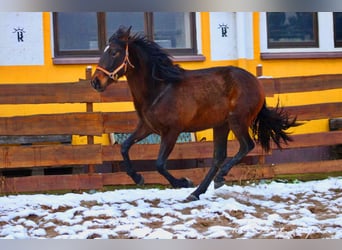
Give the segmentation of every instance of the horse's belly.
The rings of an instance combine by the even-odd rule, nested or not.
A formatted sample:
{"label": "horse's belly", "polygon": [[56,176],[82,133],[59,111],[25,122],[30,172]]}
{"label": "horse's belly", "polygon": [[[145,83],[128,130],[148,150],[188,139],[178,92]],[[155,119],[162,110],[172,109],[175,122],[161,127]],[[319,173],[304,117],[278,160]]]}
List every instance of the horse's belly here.
{"label": "horse's belly", "polygon": [[217,110],[213,109],[209,109],[204,111],[203,111],[196,114],[187,125],[186,131],[187,130],[196,131],[216,127],[227,122],[228,118],[228,113],[227,109],[223,109]]}

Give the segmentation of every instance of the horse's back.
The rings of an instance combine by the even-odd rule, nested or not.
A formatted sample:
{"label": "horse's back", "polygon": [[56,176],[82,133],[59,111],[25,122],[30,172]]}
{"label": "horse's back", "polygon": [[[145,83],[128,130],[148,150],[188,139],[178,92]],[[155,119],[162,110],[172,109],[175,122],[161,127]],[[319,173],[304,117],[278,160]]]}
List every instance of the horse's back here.
{"label": "horse's back", "polygon": [[236,92],[236,94],[242,97],[247,97],[256,96],[263,100],[265,98],[263,86],[255,76],[246,70],[238,67],[232,66],[227,66],[225,67],[216,67],[194,70],[186,71],[186,75],[185,80],[183,84],[190,85],[188,86],[194,90],[192,91],[198,92],[194,89],[200,91],[203,89],[207,91],[211,94],[215,93],[217,91],[221,91],[221,94],[232,94],[232,92]]}

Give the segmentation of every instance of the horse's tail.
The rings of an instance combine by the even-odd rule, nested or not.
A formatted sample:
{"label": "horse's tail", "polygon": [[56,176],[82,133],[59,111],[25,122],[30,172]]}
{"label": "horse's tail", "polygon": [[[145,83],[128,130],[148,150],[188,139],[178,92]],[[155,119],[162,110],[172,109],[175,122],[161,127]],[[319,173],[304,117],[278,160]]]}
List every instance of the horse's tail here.
{"label": "horse's tail", "polygon": [[288,141],[292,141],[292,139],[286,131],[288,128],[300,125],[300,124],[296,122],[296,117],[291,119],[289,115],[283,108],[279,108],[279,102],[274,109],[270,109],[266,107],[266,102],[264,102],[263,106],[254,122],[252,126],[252,130],[254,135],[255,140],[260,143],[263,149],[267,152],[270,150],[270,143],[271,137],[279,149],[282,149],[281,144],[282,140],[286,145]]}

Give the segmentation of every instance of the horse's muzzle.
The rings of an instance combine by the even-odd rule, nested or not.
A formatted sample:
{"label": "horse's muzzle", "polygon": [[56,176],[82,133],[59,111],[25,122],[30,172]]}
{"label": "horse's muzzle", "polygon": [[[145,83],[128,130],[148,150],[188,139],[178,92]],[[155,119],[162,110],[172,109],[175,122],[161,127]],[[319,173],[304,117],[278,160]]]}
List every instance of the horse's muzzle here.
{"label": "horse's muzzle", "polygon": [[91,83],[92,87],[99,92],[103,92],[104,90],[104,89],[101,85],[100,81],[96,78],[92,79],[90,83]]}

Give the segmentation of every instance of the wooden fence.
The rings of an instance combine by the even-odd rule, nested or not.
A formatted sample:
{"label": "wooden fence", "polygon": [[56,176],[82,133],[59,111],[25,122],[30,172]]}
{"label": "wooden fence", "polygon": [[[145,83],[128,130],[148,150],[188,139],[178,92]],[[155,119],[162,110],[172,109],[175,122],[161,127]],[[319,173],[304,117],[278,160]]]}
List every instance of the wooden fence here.
{"label": "wooden fence", "polygon": [[[123,172],[101,173],[96,173],[94,166],[108,162],[118,162],[122,161],[119,144],[107,145],[94,144],[94,136],[99,136],[105,133],[131,133],[138,122],[135,112],[94,112],[94,103],[131,101],[131,97],[126,81],[114,84],[101,94],[92,89],[88,81],[80,81],[75,83],[35,84],[0,84],[0,104],[15,104],[82,103],[85,107],[86,112],[79,112],[56,114],[43,114],[20,116],[0,117],[0,172],[5,172],[12,169],[52,168],[58,166],[89,166],[87,173],[63,175],[42,175],[19,177],[12,177],[0,176],[0,194],[23,192],[32,192],[54,190],[78,190],[101,189],[105,186],[114,185],[133,184],[132,180]],[[324,172],[328,173],[342,171],[342,159],[324,161],[272,164],[263,164],[264,154],[259,145],[248,155],[259,157],[261,161],[256,165],[243,165],[234,167],[227,177],[226,180],[242,180],[268,178],[273,178],[282,174],[319,173]],[[295,77],[268,79],[260,79],[265,87],[267,97],[275,94],[336,89],[342,89],[342,75],[320,75],[318,76]],[[292,114],[297,114],[299,122],[318,119],[335,119],[333,124],[339,124],[342,116],[342,102],[305,105],[285,108]],[[298,149],[302,148],[337,145],[342,144],[342,130],[336,129],[333,131],[309,134],[293,135],[294,141],[285,147],[285,149]],[[200,142],[178,143],[169,157],[170,160],[196,160],[212,158],[213,150],[212,142],[204,141]],[[52,137],[61,142],[72,135],[87,135],[88,143],[84,145],[72,145],[72,143],[47,143],[28,145],[5,143],[16,138],[33,138]],[[130,153],[131,159],[135,161],[156,159],[159,148],[157,144],[133,145]],[[197,167],[186,169],[170,170],[177,176],[188,176],[196,185],[203,179],[208,167]],[[153,183],[168,184],[156,171],[144,171],[145,183]],[[229,142],[228,151],[228,156],[233,156],[238,149],[238,143],[234,140]]]}

